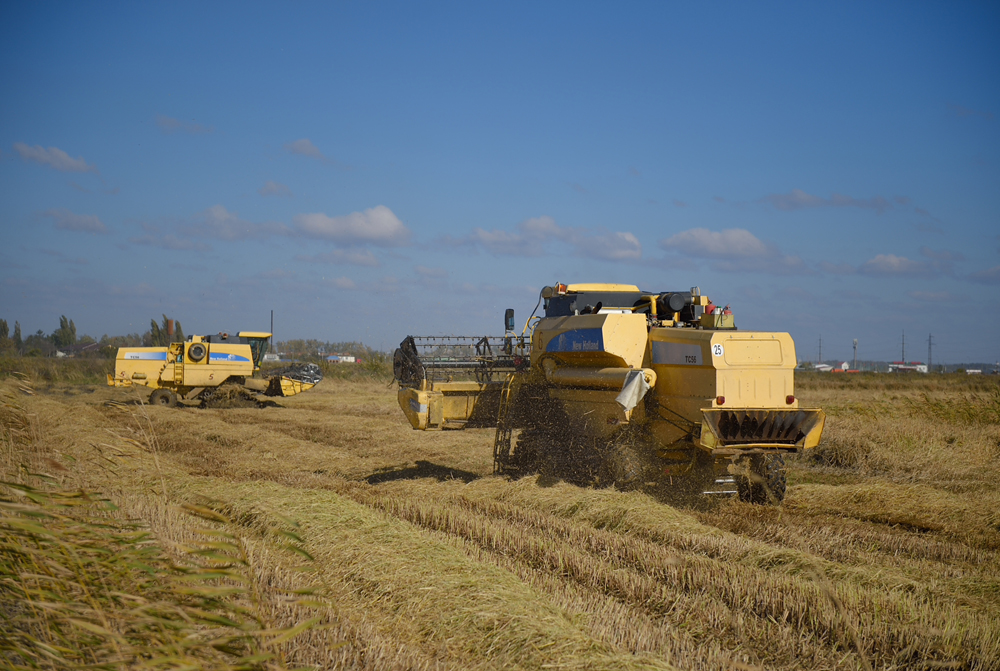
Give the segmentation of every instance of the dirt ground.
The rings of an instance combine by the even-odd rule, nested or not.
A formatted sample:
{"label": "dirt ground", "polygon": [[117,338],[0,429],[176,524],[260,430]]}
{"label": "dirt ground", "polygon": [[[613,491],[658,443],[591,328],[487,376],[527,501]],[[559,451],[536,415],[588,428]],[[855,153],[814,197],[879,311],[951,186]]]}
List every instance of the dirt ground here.
{"label": "dirt ground", "polygon": [[[337,604],[332,627],[301,636],[295,662],[350,669],[650,668],[713,669],[1000,669],[1000,428],[995,417],[1000,391],[958,385],[903,389],[803,385],[798,394],[804,405],[824,406],[829,416],[825,444],[814,453],[790,459],[788,496],[781,506],[754,506],[729,498],[669,504],[641,493],[579,487],[551,478],[526,477],[516,482],[492,475],[492,430],[421,432],[411,430],[396,404],[396,390],[384,383],[325,380],[313,390],[266,408],[164,408],[143,406],[136,392],[93,385],[35,385],[34,396],[17,395],[34,422],[35,442],[65,471],[51,470],[64,484],[104,491],[126,514],[143,521],[165,545],[184,537],[186,522],[168,512],[178,503],[208,500],[222,506],[252,534],[286,518],[297,521],[327,597]],[[261,590],[292,575],[277,557],[260,569]]]}

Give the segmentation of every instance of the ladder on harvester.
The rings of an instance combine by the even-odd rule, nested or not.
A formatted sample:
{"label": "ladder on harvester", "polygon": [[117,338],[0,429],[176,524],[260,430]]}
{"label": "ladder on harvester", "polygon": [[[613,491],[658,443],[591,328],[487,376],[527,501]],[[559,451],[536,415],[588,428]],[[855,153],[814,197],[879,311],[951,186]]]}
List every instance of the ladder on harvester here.
{"label": "ladder on harvester", "polygon": [[502,474],[507,472],[510,460],[513,425],[511,411],[522,377],[515,372],[507,375],[501,391],[493,453],[494,459],[494,474]]}
{"label": "ladder on harvester", "polygon": [[171,344],[169,347],[169,351],[173,354],[175,359],[174,366],[174,381],[175,385],[179,386],[183,384],[184,378],[183,347],[183,343],[179,344]]}

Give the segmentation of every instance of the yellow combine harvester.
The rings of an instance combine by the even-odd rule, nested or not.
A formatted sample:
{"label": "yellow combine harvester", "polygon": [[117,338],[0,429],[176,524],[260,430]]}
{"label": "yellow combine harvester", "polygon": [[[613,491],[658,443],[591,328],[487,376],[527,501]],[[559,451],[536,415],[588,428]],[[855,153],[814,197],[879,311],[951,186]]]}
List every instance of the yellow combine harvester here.
{"label": "yellow combine harvester", "polygon": [[543,289],[544,317],[530,318],[520,337],[514,334],[513,310],[507,310],[504,337],[407,337],[394,355],[394,373],[400,384],[398,402],[414,429],[429,430],[495,426],[494,456],[496,472],[516,475],[548,469],[580,481],[631,487],[670,487],[691,493],[737,493],[743,500],[760,503],[781,502],[787,489],[783,455],[813,448],[819,443],[826,417],[820,409],[800,407],[794,393],[795,348],[789,333],[738,331],[729,307],[718,307],[696,287],[689,291],[652,293],[624,284],[560,284]]}
{"label": "yellow combine harvester", "polygon": [[164,347],[122,347],[117,352],[115,373],[107,376],[109,386],[126,387],[141,385],[153,389],[149,402],[154,405],[174,406],[180,401],[208,401],[223,390],[236,392],[252,399],[256,393],[266,396],[291,396],[311,388],[323,378],[319,367],[311,363],[271,372],[265,377],[254,377],[267,350],[270,333],[244,331],[234,335],[223,333],[211,336],[192,336],[186,342],[174,343]]}

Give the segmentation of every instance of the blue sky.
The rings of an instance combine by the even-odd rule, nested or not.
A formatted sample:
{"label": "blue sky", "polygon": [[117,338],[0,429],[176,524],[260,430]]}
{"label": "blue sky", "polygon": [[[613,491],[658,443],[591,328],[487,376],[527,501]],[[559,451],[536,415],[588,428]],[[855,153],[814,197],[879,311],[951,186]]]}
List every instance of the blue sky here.
{"label": "blue sky", "polygon": [[856,337],[861,358],[896,359],[905,329],[908,358],[925,359],[927,333],[934,333],[936,362],[993,361],[1000,351],[1000,9],[988,3],[465,3],[443,4],[3,3],[0,15],[0,318],[20,321],[24,333],[55,330],[63,313],[91,336],[143,331],[162,312],[181,320],[187,333],[266,328],[273,308],[278,339],[308,337],[391,348],[405,335],[498,333],[506,306],[526,318],[544,284],[614,280],[657,291],[699,287],[717,302],[732,304],[740,328],[790,331],[801,359],[814,359],[822,335],[824,358],[849,357]]}

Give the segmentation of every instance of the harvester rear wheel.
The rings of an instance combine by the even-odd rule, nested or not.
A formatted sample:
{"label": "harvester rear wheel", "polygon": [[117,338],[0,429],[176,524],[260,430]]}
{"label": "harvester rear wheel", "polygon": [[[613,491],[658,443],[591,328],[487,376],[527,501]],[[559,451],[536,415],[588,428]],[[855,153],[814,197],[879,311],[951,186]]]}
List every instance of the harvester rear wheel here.
{"label": "harvester rear wheel", "polygon": [[176,407],[178,400],[176,394],[167,389],[155,389],[152,393],[149,399],[149,404],[167,407]]}
{"label": "harvester rear wheel", "polygon": [[742,501],[759,504],[778,504],[785,498],[787,484],[785,463],[781,454],[772,454],[770,455],[755,455],[741,460],[737,466],[738,472],[735,477],[739,497]]}

